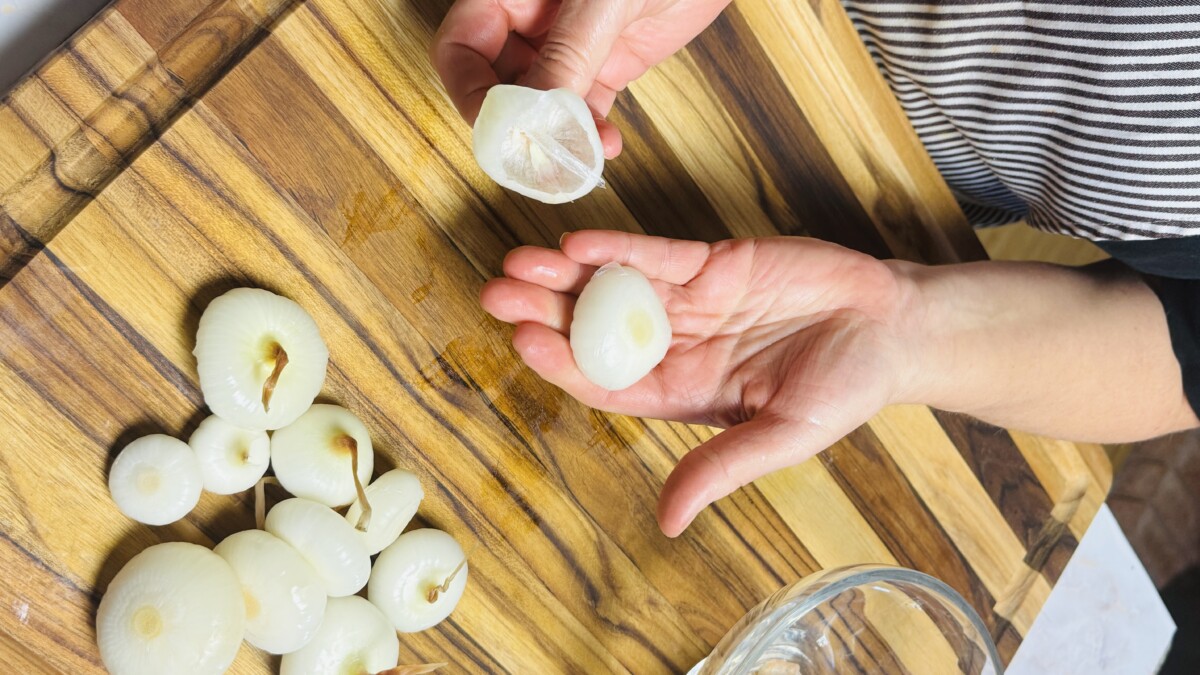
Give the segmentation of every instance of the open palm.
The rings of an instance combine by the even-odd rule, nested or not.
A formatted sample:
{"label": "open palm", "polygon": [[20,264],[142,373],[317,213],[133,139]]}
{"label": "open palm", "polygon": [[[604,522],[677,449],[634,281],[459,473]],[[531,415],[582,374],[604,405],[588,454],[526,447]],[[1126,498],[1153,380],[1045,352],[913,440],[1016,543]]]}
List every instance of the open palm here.
{"label": "open palm", "polygon": [[[799,238],[740,240],[708,244],[602,231],[584,231],[564,236],[560,251],[534,247],[516,248],[504,262],[505,278],[492,280],[482,289],[482,306],[497,318],[517,325],[512,342],[523,360],[542,377],[591,407],[618,413],[714,425],[729,429],[686,455],[666,481],[659,504],[659,524],[670,537],[679,534],[705,506],[762,475],[809,458],[867,420],[901,391],[904,353],[894,333],[905,295],[888,267],[877,260],[825,242]],[[629,388],[611,393],[589,382],[575,365],[567,337],[575,299],[597,266],[612,261],[636,267],[648,277],[664,303],[674,334],[667,356],[650,374]]]}

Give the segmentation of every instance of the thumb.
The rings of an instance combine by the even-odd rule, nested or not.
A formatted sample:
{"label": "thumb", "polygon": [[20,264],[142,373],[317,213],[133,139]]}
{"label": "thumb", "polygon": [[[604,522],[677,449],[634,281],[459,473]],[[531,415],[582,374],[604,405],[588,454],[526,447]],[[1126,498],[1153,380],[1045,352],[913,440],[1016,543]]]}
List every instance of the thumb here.
{"label": "thumb", "polygon": [[661,530],[669,537],[675,537],[684,531],[704,508],[741,487],[769,473],[804,461],[837,441],[825,427],[760,413],[756,418],[728,429],[689,452],[678,464],[669,476],[662,489],[658,505],[658,519]]}
{"label": "thumb", "polygon": [[616,41],[627,24],[628,3],[605,0],[565,0],[534,61],[525,75],[517,84],[543,90],[567,87],[583,97],[588,94],[602,66],[607,60]]}

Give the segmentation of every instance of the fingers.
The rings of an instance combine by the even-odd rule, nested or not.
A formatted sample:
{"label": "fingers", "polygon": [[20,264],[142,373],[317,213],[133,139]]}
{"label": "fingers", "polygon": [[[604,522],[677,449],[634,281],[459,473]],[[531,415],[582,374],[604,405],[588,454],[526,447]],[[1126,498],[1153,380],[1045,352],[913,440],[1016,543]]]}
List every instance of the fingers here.
{"label": "fingers", "polygon": [[619,155],[622,148],[622,139],[619,129],[605,118],[611,111],[617,92],[597,81],[585,98],[594,115],[606,159],[612,159]]}
{"label": "fingers", "polygon": [[541,324],[564,335],[569,329],[575,303],[575,297],[552,291],[544,287],[523,281],[505,278],[499,278],[488,281],[481,291],[480,302],[485,311],[501,321],[512,324],[531,322]]}
{"label": "fingers", "polygon": [[597,119],[596,122],[602,145],[605,158],[609,160],[613,159],[619,155],[623,147],[623,139],[620,130],[614,124],[603,119]]}
{"label": "fingers", "polygon": [[636,268],[649,278],[661,280],[671,284],[682,285],[692,280],[703,267],[708,258],[710,247],[704,242],[679,240],[613,231],[585,230],[567,234],[559,243],[563,253],[572,260],[585,265],[599,266],[613,261]]}
{"label": "fingers", "polygon": [[598,2],[591,0],[565,0],[559,10],[556,18],[539,50],[538,56],[521,84],[538,89],[568,88],[583,96],[589,92],[621,33],[629,23],[627,2]]}
{"label": "fingers", "polygon": [[524,38],[517,34],[510,35],[500,54],[491,65],[500,83],[510,84],[514,82],[527,71],[529,67],[536,58],[537,52]]}
{"label": "fingers", "polygon": [[590,407],[607,409],[609,393],[588,381],[576,365],[566,336],[538,323],[525,323],[517,326],[512,339],[513,346],[524,362],[543,379]]}
{"label": "fingers", "polygon": [[627,389],[619,391],[608,391],[590,382],[576,366],[567,336],[538,323],[521,323],[514,331],[512,344],[526,365],[546,381],[562,390],[585,405],[610,412],[662,418],[678,417],[682,412],[664,399],[664,392],[660,383],[653,373]]}
{"label": "fingers", "polygon": [[804,461],[838,439],[814,433],[799,423],[762,415],[752,420],[730,428],[691,451],[677,465],[663,486],[658,505],[658,521],[663,533],[669,537],[675,537],[682,533],[705,507],[745,485],[773,471]]}
{"label": "fingers", "polygon": [[501,56],[512,32],[530,35],[545,31],[557,8],[553,2],[505,3],[492,0],[459,0],[449,10],[430,47],[430,58],[441,78],[454,105],[469,123],[474,122],[487,91],[501,81],[493,65]]}
{"label": "fingers", "polygon": [[585,99],[595,115],[602,119],[607,117],[614,103],[617,93],[616,91],[596,81],[585,97]]}
{"label": "fingers", "polygon": [[505,275],[511,278],[542,286],[550,290],[578,295],[596,270],[591,266],[586,266],[572,260],[560,251],[534,246],[523,246],[512,250],[504,259],[503,268]]}

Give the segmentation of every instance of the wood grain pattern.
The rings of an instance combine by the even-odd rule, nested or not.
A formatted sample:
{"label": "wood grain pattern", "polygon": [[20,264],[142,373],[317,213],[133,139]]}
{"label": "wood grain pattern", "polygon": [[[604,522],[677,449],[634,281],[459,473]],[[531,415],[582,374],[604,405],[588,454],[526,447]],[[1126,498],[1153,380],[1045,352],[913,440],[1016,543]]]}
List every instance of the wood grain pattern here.
{"label": "wood grain pattern", "polygon": [[[131,524],[113,507],[104,482],[111,455],[136,435],[157,431],[187,437],[203,415],[191,346],[199,315],[210,300],[233,286],[260,286],[292,297],[314,315],[332,352],[324,399],[351,407],[373,431],[379,472],[400,465],[419,474],[428,494],[419,518],[473,546],[471,582],[458,611],[437,629],[402,638],[402,662],[443,661],[463,672],[681,672],[704,656],[741,614],[780,587],[818,569],[863,562],[900,564],[935,574],[964,594],[985,619],[1007,658],[1013,653],[1107,489],[1106,467],[1090,448],[962,425],[919,408],[888,410],[815,461],[777,473],[717,504],[676,541],[659,536],[653,517],[657,491],[676,461],[715,430],[604,414],[584,408],[524,369],[510,351],[508,330],[478,309],[477,292],[514,245],[553,245],[562,232],[594,226],[708,240],[784,233],[820,235],[873,253],[938,263],[981,257],[976,241],[835,2],[739,2],[693,45],[658,67],[620,96],[612,117],[625,131],[626,153],[606,168],[607,187],[574,204],[553,207],[527,201],[496,186],[474,166],[468,129],[448,105],[424,52],[449,2],[307,0],[288,13],[233,67],[213,65],[237,56],[287,1],[119,0],[0,104],[0,203],[10,281],[0,289],[0,492],[0,657],[24,672],[97,672],[92,622],[96,601],[120,566],[148,544],[175,539],[210,544],[253,523],[245,497],[205,496],[189,518],[162,529]],[[920,652],[893,639],[924,627],[884,627],[868,651],[875,667],[918,662]],[[246,647],[233,672],[267,672],[273,660]],[[46,166],[77,169],[47,183]]]}
{"label": "wood grain pattern", "polygon": [[0,286],[6,283],[36,255],[88,203],[119,173],[127,162],[154,140],[192,99],[199,96],[263,34],[263,29],[291,5],[292,0],[220,0],[207,7],[135,74],[81,120],[78,128],[56,145],[48,156],[0,196]]}

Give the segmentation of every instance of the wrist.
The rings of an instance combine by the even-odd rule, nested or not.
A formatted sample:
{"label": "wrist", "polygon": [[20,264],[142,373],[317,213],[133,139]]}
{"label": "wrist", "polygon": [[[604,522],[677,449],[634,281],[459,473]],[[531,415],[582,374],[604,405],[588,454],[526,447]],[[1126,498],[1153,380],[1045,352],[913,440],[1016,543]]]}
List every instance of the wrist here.
{"label": "wrist", "polygon": [[953,401],[952,391],[964,387],[954,385],[955,364],[961,357],[961,328],[954,320],[953,297],[948,276],[951,268],[930,266],[899,260],[884,261],[896,280],[898,300],[891,327],[897,347],[896,385],[893,389],[891,404],[921,404],[949,410],[960,409]]}

